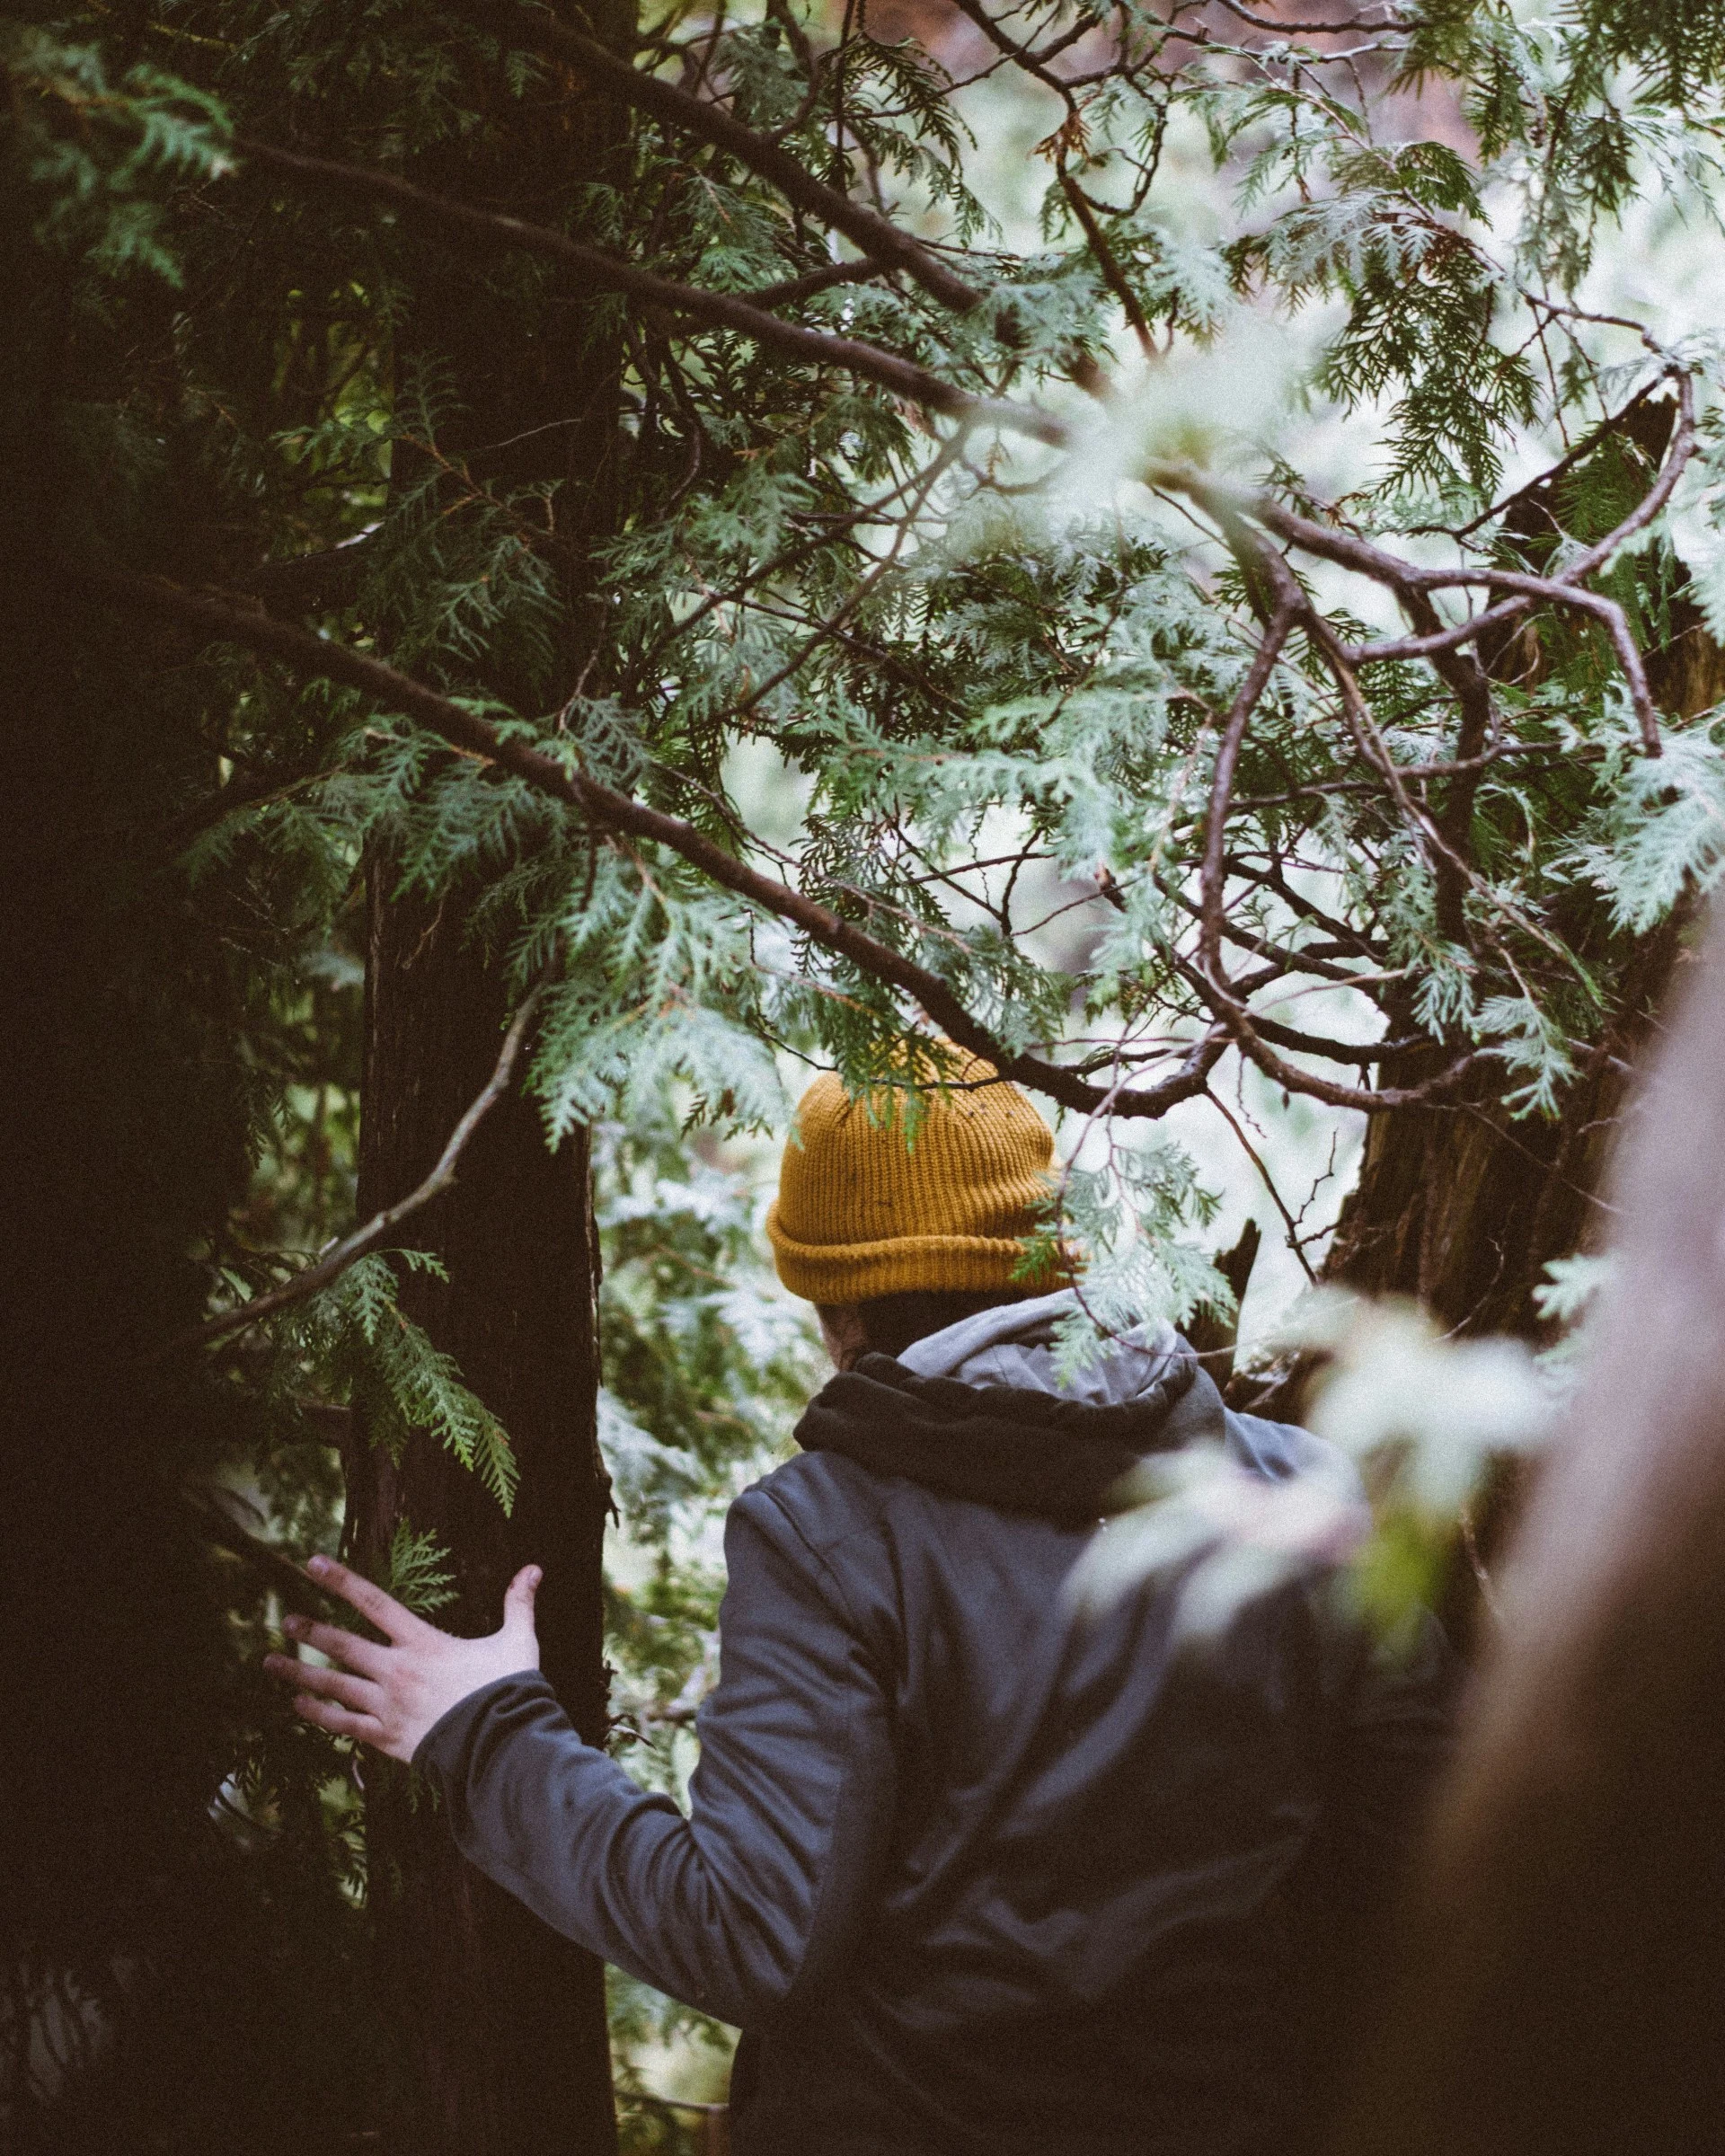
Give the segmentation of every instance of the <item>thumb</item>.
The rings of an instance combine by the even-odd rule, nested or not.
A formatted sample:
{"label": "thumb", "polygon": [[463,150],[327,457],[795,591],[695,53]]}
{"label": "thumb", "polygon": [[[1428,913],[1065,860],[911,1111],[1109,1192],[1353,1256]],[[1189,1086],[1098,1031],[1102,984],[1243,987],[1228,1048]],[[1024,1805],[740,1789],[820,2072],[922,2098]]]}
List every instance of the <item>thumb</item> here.
{"label": "thumb", "polygon": [[510,1583],[504,1598],[502,1631],[514,1642],[525,1642],[532,1647],[535,1663],[537,1656],[535,1614],[535,1595],[543,1577],[542,1569],[535,1564],[518,1571]]}

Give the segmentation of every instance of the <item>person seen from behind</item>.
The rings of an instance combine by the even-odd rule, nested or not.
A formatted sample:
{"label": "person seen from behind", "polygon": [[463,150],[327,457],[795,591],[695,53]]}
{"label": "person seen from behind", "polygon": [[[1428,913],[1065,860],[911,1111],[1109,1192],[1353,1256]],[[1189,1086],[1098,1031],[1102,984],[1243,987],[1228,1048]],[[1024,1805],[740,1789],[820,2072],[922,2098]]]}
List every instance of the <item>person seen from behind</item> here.
{"label": "person seen from behind", "polygon": [[701,1710],[688,1816],[579,1738],[537,1668],[532,1567],[510,1586],[501,1630],[482,1640],[444,1635],[341,1566],[314,1560],[318,1577],[379,1625],[388,1646],[298,1618],[288,1629],[340,1667],[270,1657],[307,1719],[412,1762],[434,1780],[464,1856],[562,1932],[667,1993],[740,2028],[730,2118],[739,2156],[1287,2156],[1311,2142],[1355,2035],[1362,1975],[1447,1739],[1452,1664],[1435,1625],[1398,1657],[1376,1648],[1322,1570],[1243,1604],[1221,1638],[1194,1648],[1178,1630],[1179,1574],[1081,1613],[1066,1583],[1139,1461],[1208,1441],[1263,1479],[1301,1475],[1328,1453],[1308,1432],[1230,1410],[1192,1348],[1168,1326],[1139,1325],[1069,1382],[1057,1377],[1054,1330],[1075,1297],[1016,1277],[1046,1190],[1053,1135],[1023,1093],[970,1062],[916,1128],[824,1076],[805,1095],[767,1225],[782,1280],[815,1303],[836,1372],[797,1426],[800,1454],[742,1493],[728,1515],[719,1683]]}

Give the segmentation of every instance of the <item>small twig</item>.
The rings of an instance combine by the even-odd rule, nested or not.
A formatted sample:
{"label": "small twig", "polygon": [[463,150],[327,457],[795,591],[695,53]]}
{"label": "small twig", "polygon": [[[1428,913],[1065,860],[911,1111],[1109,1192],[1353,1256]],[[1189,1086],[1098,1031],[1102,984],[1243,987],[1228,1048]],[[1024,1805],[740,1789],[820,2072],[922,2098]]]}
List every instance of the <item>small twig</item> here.
{"label": "small twig", "polygon": [[840,285],[866,282],[881,275],[880,266],[868,261],[832,262],[773,286],[754,287],[746,295],[753,305],[770,310],[795,304]]}
{"label": "small twig", "polygon": [[210,1492],[188,1487],[180,1492],[182,1502],[197,1515],[202,1529],[209,1540],[261,1574],[280,1593],[298,1604],[320,1604],[332,1609],[346,1607],[314,1580],[284,1552],[247,1531]]}
{"label": "small twig", "polygon": [[[1292,596],[1279,595],[1278,611],[1268,625],[1226,720],[1214,772],[1200,875],[1199,963],[1207,977],[1224,983],[1221,955],[1226,820],[1234,773],[1248,725],[1298,614],[1299,595],[1296,588]],[[1264,556],[1280,561],[1263,548]]]}
{"label": "small twig", "polygon": [[508,1029],[498,1060],[487,1082],[456,1125],[433,1170],[411,1192],[332,1245],[322,1257],[283,1286],[179,1334],[160,1353],[210,1344],[245,1329],[323,1290],[360,1258],[377,1248],[405,1219],[444,1192],[453,1183],[462,1153],[482,1120],[509,1089],[524,1039],[550,978],[544,976],[524,998]]}
{"label": "small twig", "polygon": [[1207,1087],[1203,1096],[1212,1103],[1228,1124],[1259,1173],[1286,1225],[1287,1247],[1292,1250],[1311,1284],[1316,1285],[1318,1277],[1305,1256],[1296,1221],[1290,1212],[1261,1155],[1251,1142],[1238,1120],[1222,1100]]}
{"label": "small twig", "polygon": [[1006,35],[981,0],[954,0],[954,4],[1005,58],[1063,101],[1072,119],[1079,119],[1078,108],[1069,86],[1043,65],[1039,55]]}
{"label": "small twig", "polygon": [[1482,586],[1513,595],[1451,628],[1363,645],[1346,645],[1331,634],[1331,648],[1350,668],[1393,659],[1438,658],[1475,640],[1482,632],[1515,620],[1537,600],[1585,611],[1604,623],[1623,666],[1639,720],[1644,752],[1651,758],[1661,753],[1659,729],[1642,662],[1616,602],[1583,588],[1582,580],[1605,565],[1621,547],[1650,525],[1668,501],[1696,446],[1693,381],[1687,373],[1673,367],[1678,402],[1677,422],[1659,473],[1652,487],[1613,530],[1590,545],[1552,578],[1542,578],[1494,567],[1441,569],[1419,567],[1349,532],[1299,515],[1267,495],[1220,483],[1190,465],[1157,460],[1144,473],[1147,484],[1188,497],[1224,525],[1248,516],[1288,543],[1384,584],[1405,602],[1440,589]]}
{"label": "small twig", "polygon": [[1058,183],[1084,235],[1107,286],[1119,302],[1146,360],[1157,358],[1154,339],[1142,306],[1122,269],[1084,191],[1067,169],[1063,150],[1055,162]]}

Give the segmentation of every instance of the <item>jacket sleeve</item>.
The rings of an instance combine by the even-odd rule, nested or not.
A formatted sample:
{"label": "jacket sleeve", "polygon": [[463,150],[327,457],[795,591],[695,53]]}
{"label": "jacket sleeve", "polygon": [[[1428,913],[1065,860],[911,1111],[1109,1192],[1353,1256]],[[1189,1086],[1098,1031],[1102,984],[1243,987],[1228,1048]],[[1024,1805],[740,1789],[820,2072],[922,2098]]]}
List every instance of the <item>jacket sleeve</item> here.
{"label": "jacket sleeve", "polygon": [[561,1932],[670,1995],[739,2026],[760,2028],[817,1984],[854,1942],[891,1819],[893,1788],[886,1696],[846,1612],[837,1580],[767,1491],[756,1489],[734,1504],[725,1528],[728,1584],[721,1613],[721,1680],[697,1719],[701,1749],[686,1818],[668,1797],[642,1790],[609,1756],[578,1737],[545,1682],[536,1673],[493,1683],[448,1711],[421,1742],[413,1762],[436,1779],[462,1853]]}

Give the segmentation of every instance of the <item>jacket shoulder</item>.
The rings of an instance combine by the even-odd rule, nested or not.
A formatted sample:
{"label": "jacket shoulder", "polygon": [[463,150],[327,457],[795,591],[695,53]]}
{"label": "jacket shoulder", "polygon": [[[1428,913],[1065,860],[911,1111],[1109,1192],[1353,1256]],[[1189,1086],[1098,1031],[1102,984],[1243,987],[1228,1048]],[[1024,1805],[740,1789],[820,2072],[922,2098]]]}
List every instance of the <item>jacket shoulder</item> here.
{"label": "jacket shoulder", "polygon": [[1230,1409],[1225,1414],[1228,1449],[1243,1464],[1268,1480],[1280,1480],[1308,1473],[1320,1473],[1329,1480],[1358,1487],[1358,1473],[1349,1457],[1336,1445],[1300,1427]]}
{"label": "jacket shoulder", "polygon": [[810,1452],[798,1454],[743,1490],[731,1510],[769,1533],[787,1524],[813,1551],[823,1553],[854,1536],[880,1528],[891,1494],[891,1485],[868,1470],[836,1453]]}

